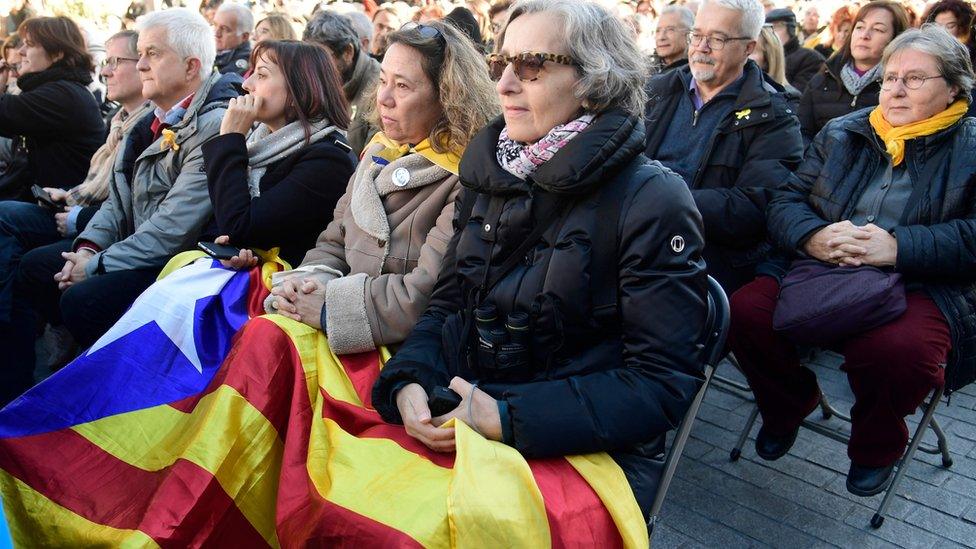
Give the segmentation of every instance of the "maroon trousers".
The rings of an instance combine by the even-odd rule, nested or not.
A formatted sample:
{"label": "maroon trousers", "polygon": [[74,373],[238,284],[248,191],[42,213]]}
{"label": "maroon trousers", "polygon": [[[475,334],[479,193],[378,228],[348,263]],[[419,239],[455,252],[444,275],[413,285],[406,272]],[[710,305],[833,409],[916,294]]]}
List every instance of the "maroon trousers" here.
{"label": "maroon trousers", "polygon": [[[866,467],[880,467],[892,464],[905,452],[909,434],[904,418],[915,411],[932,389],[944,385],[944,364],[951,346],[950,328],[934,302],[925,293],[911,292],[907,294],[907,311],[896,320],[831,346],[846,357],[841,369],[846,372],[856,401],[851,412],[853,422],[848,454],[853,462]],[[765,429],[774,434],[787,434],[798,426],[818,405],[819,390],[814,373],[800,364],[795,344],[771,327],[780,284],[772,277],[760,277],[735,293],[730,300],[731,316],[730,346],[743,370],[756,397]]]}

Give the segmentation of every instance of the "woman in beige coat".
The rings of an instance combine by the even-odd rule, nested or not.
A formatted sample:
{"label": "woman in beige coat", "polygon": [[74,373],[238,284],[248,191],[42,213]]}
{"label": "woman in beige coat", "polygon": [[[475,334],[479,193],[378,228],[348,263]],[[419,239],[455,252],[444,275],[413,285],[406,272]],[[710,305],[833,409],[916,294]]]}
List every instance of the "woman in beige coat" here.
{"label": "woman in beige coat", "polygon": [[335,211],[334,218],[297,269],[279,274],[266,304],[269,312],[276,312],[325,331],[333,351],[338,354],[361,352],[404,340],[426,306],[453,230],[454,202],[460,188],[456,165],[471,136],[498,113],[498,104],[481,55],[452,27],[435,22],[423,25],[409,24],[389,36],[390,46],[383,61],[376,96],[374,122],[383,129],[365,148],[360,163]]}

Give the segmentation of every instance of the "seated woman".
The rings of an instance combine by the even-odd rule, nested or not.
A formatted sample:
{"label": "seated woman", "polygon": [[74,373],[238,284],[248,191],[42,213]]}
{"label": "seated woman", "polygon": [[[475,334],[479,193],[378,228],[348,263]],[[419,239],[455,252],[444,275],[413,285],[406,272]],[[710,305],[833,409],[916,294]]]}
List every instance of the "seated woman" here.
{"label": "seated woman", "polygon": [[[681,177],[642,157],[645,65],[626,27],[597,4],[532,0],[516,5],[498,51],[488,59],[504,114],[475,136],[461,161],[462,211],[429,307],[408,339],[385,366],[372,390],[372,403],[386,421],[404,424],[407,433],[437,452],[454,451],[456,429],[440,427],[455,417],[488,438],[511,445],[527,459],[607,451],[622,468],[645,515],[654,496],[652,448],[679,422],[701,384],[701,365],[695,345],[703,332],[706,313],[706,281],[701,218]],[[427,399],[437,387],[448,386],[462,398],[455,408],[434,418]]]}
{"label": "seated woman", "polygon": [[778,37],[769,24],[763,26],[755,49],[748,57],[754,60],[773,80],[785,88],[792,104],[798,104],[801,93],[787,82],[785,69],[786,65],[784,49]]}
{"label": "seated woman", "polygon": [[267,15],[256,24],[254,34],[254,42],[257,44],[266,40],[295,40],[297,36],[291,21],[289,17],[285,14],[277,12],[272,12]]}
{"label": "seated woman", "polygon": [[[905,313],[868,330],[850,334],[826,345],[845,355],[844,369],[854,395],[847,489],[856,495],[870,496],[886,489],[894,464],[903,454],[909,437],[904,417],[913,413],[932,389],[945,384],[948,392],[971,382],[976,374],[976,332],[969,321],[976,302],[976,256],[970,244],[976,236],[971,142],[976,136],[976,120],[964,116],[974,77],[966,48],[943,30],[931,26],[901,34],[884,49],[880,106],[855,112],[828,123],[808,148],[803,165],[768,205],[769,236],[792,257],[811,258],[840,267],[873,266],[902,276],[907,288]],[[818,406],[819,389],[814,373],[799,363],[795,342],[773,328],[773,313],[779,299],[780,280],[765,275],[739,290],[731,299],[732,327],[729,342],[756,396],[764,424],[756,437],[756,452],[769,461],[785,455],[794,442],[800,422]]]}
{"label": "seated woman", "polygon": [[6,87],[14,69],[5,64],[0,68],[0,89],[7,92],[0,94],[0,136],[16,139],[13,153],[27,156],[27,168],[18,182],[4,182],[4,190],[0,198],[31,200],[30,188],[33,183],[43,187],[70,188],[81,183],[87,175],[91,158],[104,141],[105,127],[98,104],[86,87],[91,83],[94,66],[80,29],[69,17],[32,17],[21,24],[17,32],[23,41],[20,49],[21,61],[16,73],[20,94],[10,94]]}
{"label": "seated woman", "polygon": [[325,331],[331,348],[337,354],[355,353],[403,341],[425,308],[451,234],[455,198],[459,191],[457,163],[470,138],[499,111],[486,75],[464,73],[481,66],[480,60],[472,66],[475,51],[464,46],[463,38],[448,26],[436,25],[404,29],[390,35],[390,47],[382,65],[372,122],[383,130],[365,147],[361,162],[336,207],[332,221],[296,270],[276,276],[276,285],[268,302],[268,309]]}
{"label": "seated woman", "polygon": [[[247,95],[231,99],[221,125],[220,135],[201,146],[218,233],[226,236],[217,241],[240,247],[271,248],[279,245],[281,259],[296,265],[330,220],[329,213],[333,210],[353,171],[355,161],[341,131],[349,124],[349,107],[341,91],[341,78],[325,50],[315,44],[293,41],[263,41],[253,48],[250,65],[255,69],[243,84]],[[251,132],[255,120],[260,124]]]}

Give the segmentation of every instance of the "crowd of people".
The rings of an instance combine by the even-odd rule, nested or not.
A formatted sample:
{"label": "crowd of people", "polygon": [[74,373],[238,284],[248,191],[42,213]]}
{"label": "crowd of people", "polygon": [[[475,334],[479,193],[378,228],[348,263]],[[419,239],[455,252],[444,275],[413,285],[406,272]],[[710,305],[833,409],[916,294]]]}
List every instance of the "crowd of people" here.
{"label": "crowd of people", "polygon": [[[624,471],[642,511],[649,511],[666,434],[677,426],[703,381],[700,344],[707,318],[707,274],[717,279],[731,299],[730,349],[749,382],[764,420],[755,441],[758,456],[774,461],[790,451],[802,420],[817,407],[821,395],[815,376],[801,361],[801,350],[812,346],[839,352],[854,395],[847,489],[863,497],[884,491],[909,438],[905,420],[934,388],[958,389],[976,379],[976,121],[973,114],[974,9],[965,0],[943,0],[925,5],[883,0],[840,5],[821,25],[816,5],[793,9],[757,0],[702,0],[669,4],[542,0],[472,1],[446,9],[439,3],[320,4],[306,20],[280,7],[228,2],[133,13],[134,29],[113,33],[98,54],[80,26],[65,15],[25,18],[4,41],[0,73],[0,327],[0,402],[9,403],[33,385],[38,337],[56,370],[97,341],[156,280],[171,257],[206,241],[236,248],[221,259],[225,269],[249,269],[261,263],[257,250],[276,248],[293,269],[277,275],[264,308],[324,332],[333,353],[346,356],[388,346],[395,351],[372,388],[372,404],[382,417],[438,453],[455,450],[453,418],[533,459],[607,451]],[[452,409],[435,417],[427,402],[437,387],[459,396]]]}

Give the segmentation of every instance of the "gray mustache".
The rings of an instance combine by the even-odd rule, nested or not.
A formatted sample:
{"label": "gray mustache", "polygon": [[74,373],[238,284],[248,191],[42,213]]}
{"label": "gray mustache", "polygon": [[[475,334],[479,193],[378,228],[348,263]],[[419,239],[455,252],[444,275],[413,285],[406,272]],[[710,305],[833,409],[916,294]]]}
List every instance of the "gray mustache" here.
{"label": "gray mustache", "polygon": [[692,62],[702,64],[710,65],[714,65],[716,63],[708,57],[702,56],[693,56],[691,59]]}

